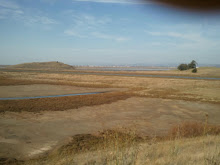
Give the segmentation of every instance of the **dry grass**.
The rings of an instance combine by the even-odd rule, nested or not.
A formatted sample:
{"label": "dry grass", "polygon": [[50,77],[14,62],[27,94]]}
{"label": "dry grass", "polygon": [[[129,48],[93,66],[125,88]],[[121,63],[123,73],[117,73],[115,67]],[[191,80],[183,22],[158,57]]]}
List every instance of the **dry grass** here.
{"label": "dry grass", "polygon": [[[219,132],[214,129],[210,129],[206,134],[202,133],[207,127],[198,123],[184,123],[179,126],[177,126],[182,129],[175,130],[176,126],[171,130],[176,133],[179,132],[178,138],[169,139],[165,138],[154,138],[154,137],[145,139],[138,137],[135,132],[127,129],[122,129],[103,131],[96,135],[86,134],[73,136],[69,143],[53,151],[45,156],[25,161],[7,160],[10,164],[16,164],[35,165],[39,164],[44,165],[48,165],[87,164],[87,165],[94,164],[100,165],[104,164],[111,165],[141,165],[150,164],[155,165],[178,164],[183,165],[187,164],[206,165],[218,165],[220,162],[220,139]],[[220,128],[219,126],[212,126],[209,128],[216,128]],[[187,134],[182,134],[183,132],[187,132]],[[197,132],[202,129],[202,132]],[[185,138],[190,137],[192,138]]]}
{"label": "dry grass", "polygon": [[8,111],[15,112],[27,111],[30,112],[51,111],[61,111],[69,109],[79,108],[85,106],[91,106],[105,104],[109,104],[116,101],[126,99],[132,96],[131,94],[123,92],[112,92],[110,93],[106,93],[91,95],[71,96],[66,97],[52,98],[43,98],[35,99],[15,100],[0,100],[0,112],[4,112]]}
{"label": "dry grass", "polygon": [[96,134],[97,135],[87,134],[82,134],[73,136],[71,142],[59,148],[58,152],[65,155],[68,154],[76,154],[83,153],[89,151],[95,151],[100,150],[111,149],[110,148],[114,150],[117,149],[114,147],[123,148],[129,147],[134,143],[135,143],[143,141],[143,138],[140,137],[135,134],[135,132],[127,129],[116,129],[112,130],[105,130]]}
{"label": "dry grass", "polygon": [[185,122],[181,124],[174,127],[170,130],[169,135],[168,137],[172,139],[179,138],[189,138],[201,136],[206,135],[216,135],[220,134],[220,126],[210,125],[206,123],[196,122]]}
{"label": "dry grass", "polygon": [[140,148],[140,154],[137,161],[137,164],[141,164],[164,165],[171,164],[186,165],[218,165],[220,162],[220,139],[219,135],[215,135],[217,136],[205,136],[188,139],[180,139],[171,141],[161,142],[155,143],[151,145],[147,144],[143,144]]}
{"label": "dry grass", "polygon": [[4,86],[17,85],[26,85],[37,84],[41,84],[58,85],[66,85],[80,87],[85,87],[102,88],[111,88],[111,86],[106,84],[96,84],[82,83],[78,83],[70,81],[66,81],[52,80],[36,79],[17,79],[5,77],[0,77],[0,86]]}
{"label": "dry grass", "polygon": [[[138,149],[137,148],[138,144],[139,143],[144,140],[135,134],[135,132],[127,129],[121,128],[122,129],[109,130],[105,130],[94,135],[90,134],[82,134],[73,136],[69,143],[62,146],[43,156],[29,160],[24,161],[20,160],[3,158],[0,161],[0,165],[2,161],[3,165],[11,165],[16,164],[14,165],[25,164],[52,164],[74,164],[74,160],[76,156],[89,152],[93,152],[95,153],[101,151],[105,156],[101,160],[105,164],[109,164],[111,161],[111,164],[123,164],[129,156],[131,160],[136,160],[137,152],[134,148]],[[88,160],[86,164],[90,164],[95,161],[91,160]],[[116,157],[117,154],[120,157]],[[85,161],[84,157],[82,161]]]}
{"label": "dry grass", "polygon": [[56,84],[65,85],[70,85],[82,87],[111,88],[129,88],[129,90],[133,90],[133,94],[146,97],[156,98],[175,99],[179,100],[198,101],[214,103],[220,103],[220,81],[218,80],[215,81],[211,80],[199,80],[185,79],[157,78],[131,77],[110,76],[96,75],[88,75],[66,74],[43,73],[15,72],[0,72],[0,85],[5,85],[28,84],[51,84],[58,85]]}
{"label": "dry grass", "polygon": [[[196,164],[200,165],[211,164],[215,165],[220,164],[220,145],[219,126],[208,125],[206,121],[205,123],[184,123],[174,127],[167,137],[159,138],[153,138],[145,142],[137,142],[135,136],[122,136],[117,132],[111,133],[106,132],[99,135],[79,135],[73,138],[71,142],[67,145],[62,147],[43,158],[28,160],[24,162],[19,162],[12,160],[7,164],[26,164],[30,165],[45,164],[49,165],[80,164],[160,164]],[[220,81],[196,80],[185,80],[179,79],[157,78],[127,77],[112,76],[92,75],[50,74],[44,73],[32,73],[12,72],[10,73],[1,73],[0,84],[5,85],[30,84],[37,83],[60,84],[93,87],[125,87],[129,88],[130,92],[120,92],[110,93],[88,96],[79,96],[59,98],[38,99],[28,100],[4,101],[0,101],[0,111],[17,111],[15,112],[26,111],[37,112],[45,110],[62,110],[102,104],[109,103],[119,100],[125,99],[135,95],[146,97],[165,98],[196,101],[201,101],[215,103],[220,103]],[[9,161],[4,159],[4,162]],[[182,71],[180,74],[184,74]]]}

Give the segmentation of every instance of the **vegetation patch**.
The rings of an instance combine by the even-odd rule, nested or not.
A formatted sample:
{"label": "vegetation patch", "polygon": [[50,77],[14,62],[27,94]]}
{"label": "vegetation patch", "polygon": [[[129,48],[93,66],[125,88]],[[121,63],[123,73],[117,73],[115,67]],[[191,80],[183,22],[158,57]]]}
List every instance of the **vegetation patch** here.
{"label": "vegetation patch", "polygon": [[71,109],[79,108],[85,106],[92,106],[104,104],[109,104],[116,101],[120,100],[124,100],[133,96],[132,94],[125,92],[113,92],[109,93],[104,93],[92,95],[71,96],[66,97],[52,98],[43,98],[35,99],[15,100],[0,100],[0,112],[4,112],[8,111],[15,112],[27,111],[30,112],[51,111],[61,111]]}
{"label": "vegetation patch", "polygon": [[189,138],[201,136],[206,135],[216,135],[220,134],[220,126],[216,125],[210,125],[206,123],[196,122],[185,122],[173,127],[170,131],[168,137],[172,138],[170,139],[179,138]]}
{"label": "vegetation patch", "polygon": [[[7,164],[22,164],[29,165],[40,164],[44,165],[65,164],[105,164],[128,164],[132,165],[139,164],[188,164],[195,162],[192,164],[216,164],[220,163],[220,159],[219,158],[220,154],[219,150],[220,146],[219,131],[216,131],[216,129],[220,130],[220,126],[211,126],[207,124],[196,123],[190,122],[192,123],[183,123],[177,126],[174,126],[171,130],[174,134],[174,138],[166,138],[171,136],[170,135],[158,138],[157,137],[145,138],[138,136],[133,130],[125,129],[105,130],[95,134],[81,134],[73,136],[69,143],[61,147],[54,150],[48,154],[38,158],[23,161],[15,161],[15,160]],[[207,128],[211,128],[205,135],[203,131]],[[196,155],[201,155],[198,157],[194,156]],[[181,129],[176,130],[177,127]]]}
{"label": "vegetation patch", "polygon": [[144,139],[136,134],[135,131],[133,131],[126,129],[115,129],[113,130],[106,130],[102,131],[95,135],[93,134],[81,134],[73,136],[71,142],[66,145],[62,146],[59,150],[59,154],[81,153],[89,151],[94,151],[100,149],[102,150],[105,149],[118,146],[117,147],[121,148],[128,147],[135,143],[143,141]]}
{"label": "vegetation patch", "polygon": [[194,60],[192,60],[192,62],[188,64],[181,64],[176,68],[181,71],[190,69],[194,69],[192,71],[192,73],[196,73],[197,71],[196,66],[197,68],[196,64],[197,66],[197,62]]}
{"label": "vegetation patch", "polygon": [[108,84],[102,84],[86,83],[80,83],[68,81],[56,80],[38,80],[20,79],[16,79],[5,77],[0,77],[0,86],[4,86],[17,85],[25,85],[40,84],[57,85],[65,85],[79,87],[84,87],[101,88],[112,88],[112,86]]}

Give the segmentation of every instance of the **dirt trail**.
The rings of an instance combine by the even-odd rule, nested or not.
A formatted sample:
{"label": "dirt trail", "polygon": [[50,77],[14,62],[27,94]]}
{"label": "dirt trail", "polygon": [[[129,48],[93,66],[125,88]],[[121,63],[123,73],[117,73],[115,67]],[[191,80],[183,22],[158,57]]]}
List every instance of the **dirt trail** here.
{"label": "dirt trail", "polygon": [[52,112],[46,111],[40,113],[20,112],[22,113],[6,112],[0,115],[0,157],[11,157],[21,159],[38,155],[47,151],[67,140],[68,142],[68,137],[78,134],[89,133],[93,133],[104,129],[120,127],[135,127],[138,133],[146,135],[165,134],[173,124],[188,120],[191,121],[204,121],[205,115],[207,112],[209,115],[209,122],[212,124],[220,124],[219,117],[220,119],[220,105],[196,102],[178,101],[163,99],[156,99],[136,97],[108,104],[90,107],[84,107],[77,109],[62,111],[56,111]]}

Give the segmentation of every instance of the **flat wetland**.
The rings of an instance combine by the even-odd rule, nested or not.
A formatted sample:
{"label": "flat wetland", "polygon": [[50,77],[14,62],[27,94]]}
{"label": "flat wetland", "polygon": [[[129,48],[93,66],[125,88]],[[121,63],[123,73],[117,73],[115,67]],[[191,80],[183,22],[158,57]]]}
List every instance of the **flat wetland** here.
{"label": "flat wetland", "polygon": [[[95,135],[105,130],[114,130],[120,128],[133,128],[139,137],[165,137],[173,127],[184,122],[198,122],[203,123],[207,120],[210,125],[220,126],[220,80],[189,79],[158,77],[138,77],[114,75],[104,75],[105,73],[124,74],[141,74],[198,77],[220,78],[220,68],[198,68],[198,73],[191,73],[191,71],[164,70],[146,71],[126,71],[122,70],[118,71],[109,71],[85,67],[70,71],[66,70],[60,71],[41,70],[5,69],[0,69],[0,98],[11,97],[26,97],[81,93],[96,92],[107,92],[95,95],[73,96],[54,98],[49,98],[18,100],[0,100],[0,158],[14,159],[23,161],[36,158],[45,154],[51,152],[71,142],[71,137],[79,135]],[[75,160],[76,164],[87,164],[82,157],[88,156],[89,150],[76,156]],[[215,142],[219,141],[219,135],[216,137],[209,137]],[[48,162],[44,161],[45,164],[52,164],[55,162]],[[90,152],[89,160],[93,157]],[[193,142],[195,147],[199,144]],[[136,164],[145,164],[140,162]],[[168,146],[171,144],[164,144]]]}

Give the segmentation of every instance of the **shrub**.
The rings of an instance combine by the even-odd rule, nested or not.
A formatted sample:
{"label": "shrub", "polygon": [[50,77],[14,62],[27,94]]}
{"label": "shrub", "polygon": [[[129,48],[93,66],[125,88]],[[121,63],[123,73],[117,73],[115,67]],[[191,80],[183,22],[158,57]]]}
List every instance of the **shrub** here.
{"label": "shrub", "polygon": [[182,71],[183,70],[188,70],[188,65],[186,64],[181,64],[178,66],[178,70]]}
{"label": "shrub", "polygon": [[197,62],[194,60],[192,60],[192,62],[188,64],[188,67],[189,69],[196,68]]}
{"label": "shrub", "polygon": [[197,73],[197,68],[194,68],[192,71],[192,73]]}

